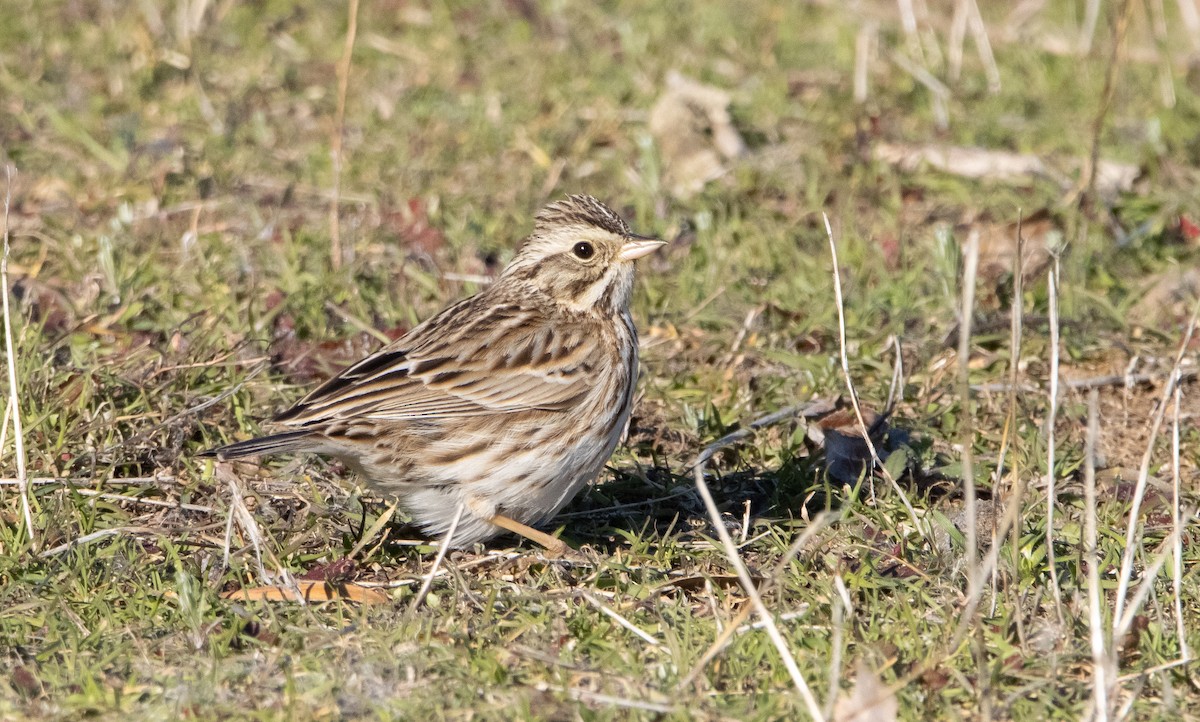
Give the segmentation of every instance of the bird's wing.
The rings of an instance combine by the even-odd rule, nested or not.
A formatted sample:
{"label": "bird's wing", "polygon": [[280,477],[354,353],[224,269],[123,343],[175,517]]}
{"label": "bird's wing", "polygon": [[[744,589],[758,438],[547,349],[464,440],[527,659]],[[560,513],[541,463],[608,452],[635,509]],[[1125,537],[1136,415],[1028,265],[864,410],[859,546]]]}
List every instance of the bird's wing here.
{"label": "bird's wing", "polygon": [[444,310],[396,341],[329,380],[275,420],[288,426],[310,426],[345,419],[394,421],[477,416],[534,410],[567,411],[593,388],[593,372],[602,354],[599,335],[583,324],[552,324],[542,311],[517,305],[474,306],[472,298]]}

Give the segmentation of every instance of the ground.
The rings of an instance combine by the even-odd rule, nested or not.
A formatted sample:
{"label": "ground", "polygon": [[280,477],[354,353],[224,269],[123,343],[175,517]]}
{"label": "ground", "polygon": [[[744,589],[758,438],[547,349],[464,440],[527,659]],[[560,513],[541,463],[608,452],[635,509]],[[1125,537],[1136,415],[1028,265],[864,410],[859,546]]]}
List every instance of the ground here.
{"label": "ground", "polygon": [[[802,676],[823,715],[850,720],[857,704],[879,697],[874,719],[1077,719],[1092,715],[1097,668],[1118,674],[1106,700],[1140,719],[1180,718],[1200,707],[1200,679],[1189,657],[1200,645],[1200,555],[1195,519],[1200,461],[1194,323],[1200,241],[1200,52],[1183,3],[979,3],[995,64],[979,51],[972,19],[959,46],[952,2],[917,3],[913,27],[899,3],[485,3],[137,2],[15,0],[0,27],[0,157],[14,172],[7,180],[11,341],[0,494],[0,718],[796,719],[812,711],[794,681]],[[411,605],[437,549],[337,463],[309,456],[226,464],[196,457],[201,449],[250,436],[316,382],[454,300],[479,289],[510,258],[542,203],[570,192],[593,193],[670,246],[641,266],[633,312],[642,337],[642,376],[630,432],[599,481],[549,526],[587,559],[559,561],[512,537],[447,555],[421,607]],[[703,447],[769,413],[816,400],[841,407],[835,419],[789,416],[738,440],[704,467],[722,523],[779,630],[786,659],[763,626],[694,484],[693,465]],[[887,460],[869,477],[828,438],[859,433],[842,364],[841,309],[848,375],[868,415],[895,406],[876,442]],[[1040,169],[1014,174],[898,158],[947,147],[993,151],[1004,163],[1039,158]],[[972,526],[984,557],[1011,507],[1017,531],[1000,535],[994,573],[973,586]],[[704,90],[708,105],[660,106],[676,75]],[[22,425],[32,535],[20,493],[12,398]],[[283,601],[282,569],[308,583],[310,604]],[[1018,296],[1012,270],[1018,224],[1030,250]],[[1052,336],[1059,335],[1062,395],[1051,413]],[[975,301],[963,312],[973,236],[980,247]],[[1089,388],[1096,388],[1097,453],[1086,453]],[[1129,609],[1129,634],[1112,650],[1116,606]],[[1047,553],[1048,479],[1054,479],[1053,566]],[[1096,466],[1097,511],[1085,506],[1088,459]],[[1088,564],[1087,519],[1098,523],[1098,564]],[[1017,305],[1023,341],[1014,355],[1010,329]],[[979,508],[973,516],[964,489],[972,478]],[[1055,430],[1053,474],[1048,474],[1048,427]],[[1091,571],[1100,585],[1098,606],[1088,600]],[[839,254],[835,277],[825,213]],[[728,645],[705,654],[732,623]],[[1105,646],[1093,663],[1092,628]]]}

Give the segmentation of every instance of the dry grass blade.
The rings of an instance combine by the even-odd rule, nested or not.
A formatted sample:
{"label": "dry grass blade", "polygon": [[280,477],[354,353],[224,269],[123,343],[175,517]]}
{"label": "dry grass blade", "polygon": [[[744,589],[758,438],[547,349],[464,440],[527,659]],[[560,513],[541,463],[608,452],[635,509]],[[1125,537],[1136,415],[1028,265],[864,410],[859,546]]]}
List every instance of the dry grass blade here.
{"label": "dry grass blade", "polygon": [[[230,561],[234,525],[238,526],[249,540],[254,553],[259,579],[268,584],[277,579],[280,584],[293,592],[297,601],[304,602],[305,598],[293,576],[289,574],[270,549],[266,545],[257,523],[245,504],[240,484],[236,474],[232,472],[226,462],[217,462],[214,466],[214,474],[226,483],[230,497],[230,507],[227,518],[223,554],[223,565],[228,568]],[[263,561],[264,556],[268,557],[275,568],[275,574],[268,573]]]}
{"label": "dry grass blade", "polygon": [[1087,566],[1087,576],[1086,580],[1090,644],[1091,642],[1093,701],[1097,721],[1108,722],[1110,710],[1109,695],[1115,669],[1105,646],[1105,636],[1107,629],[1103,622],[1099,571],[1098,534],[1095,469],[1098,434],[1098,392],[1092,389],[1088,398],[1088,420],[1085,459],[1084,561]]}
{"label": "dry grass blade", "polygon": [[416,612],[424,602],[429,592],[433,582],[449,549],[452,540],[465,510],[465,505],[460,503],[457,508],[444,538],[440,544],[436,557],[417,594],[412,601],[407,612],[410,615]]}
{"label": "dry grass blade", "polygon": [[[957,355],[959,398],[961,404],[962,486],[966,521],[965,540],[965,564],[968,580],[968,598],[978,600],[983,593],[984,581],[978,574],[978,517],[974,473],[974,453],[975,433],[969,374],[970,346],[975,300],[975,291],[978,267],[980,234],[972,230],[967,242],[962,281],[962,295],[959,313],[959,339]],[[981,627],[976,627],[974,650],[980,687],[977,691],[981,699],[981,718],[990,719],[990,705],[987,689],[987,653]],[[976,620],[972,618],[967,623],[974,625]],[[977,610],[977,601],[970,605]]]}
{"label": "dry grass blade", "polygon": [[[872,440],[868,426],[864,420],[850,371],[847,350],[847,337],[843,296],[836,244],[827,214],[823,213],[823,219],[831,251],[836,309],[838,313],[839,349],[841,367],[861,435],[867,446],[873,463],[882,473],[903,503],[916,530],[924,536],[924,528],[905,492],[883,465]],[[875,501],[873,475],[868,471],[867,476],[872,503]]]}
{"label": "dry grass blade", "polygon": [[3,256],[0,260],[0,283],[3,287],[3,309],[5,336],[5,344],[9,389],[9,405],[14,432],[14,449],[15,453],[23,522],[32,550],[37,552],[37,541],[33,524],[26,463],[26,457],[20,409],[16,367],[17,359],[13,341],[8,280],[8,264],[10,252],[10,236],[9,223],[14,167],[6,164],[6,188],[4,210],[4,241]]}
{"label": "dry grass blade", "polygon": [[614,610],[610,608],[594,596],[585,592],[581,595],[583,599],[596,608],[619,625],[647,643],[653,647],[657,648],[661,648],[662,644],[651,635],[635,625],[629,620]]}
{"label": "dry grass blade", "polygon": [[1050,335],[1050,366],[1049,399],[1046,425],[1047,453],[1047,509],[1045,527],[1046,558],[1049,568],[1051,589],[1058,621],[1060,625],[1064,623],[1064,617],[1054,544],[1054,519],[1057,501],[1055,464],[1056,445],[1055,428],[1058,408],[1060,367],[1060,346],[1058,300],[1058,284],[1060,276],[1059,256],[1055,255],[1053,265],[1048,274],[1049,317]]}
{"label": "dry grass blade", "polygon": [[[770,574],[759,587],[759,593],[762,597],[774,586],[793,559],[824,529],[839,517],[831,513],[824,512],[813,519],[805,531],[794,540],[785,553],[778,561]],[[746,604],[735,618],[729,622],[689,672],[676,684],[676,689],[681,690],[685,689],[695,681],[709,663],[719,655],[729,642],[743,627],[742,625],[754,610],[753,605]],[[848,507],[843,514],[849,511]]]}
{"label": "dry grass blade", "polygon": [[1171,507],[1173,532],[1176,540],[1173,546],[1173,593],[1177,627],[1177,635],[1180,647],[1180,655],[1183,661],[1191,660],[1191,655],[1186,636],[1182,586],[1183,581],[1181,495],[1180,436],[1180,411],[1182,395],[1180,385],[1175,384],[1172,425],[1172,494]]}
{"label": "dry grass blade", "polygon": [[1142,458],[1128,517],[1125,548],[1123,550],[1115,602],[1114,625],[1118,623],[1125,611],[1127,595],[1133,572],[1133,564],[1137,549],[1136,538],[1139,527],[1138,518],[1149,480],[1149,472],[1156,440],[1173,390],[1179,383],[1180,369],[1185,354],[1190,345],[1200,313],[1200,301],[1196,302],[1173,364],[1170,379],[1166,385],[1150,426],[1147,446]]}
{"label": "dry grass blade", "polygon": [[331,240],[331,264],[334,269],[340,269],[343,261],[343,251],[340,233],[340,183],[343,164],[343,140],[346,99],[348,89],[350,69],[357,30],[359,0],[349,0],[347,28],[342,55],[336,67],[337,83],[337,103],[330,147],[333,164],[333,184],[329,212]]}

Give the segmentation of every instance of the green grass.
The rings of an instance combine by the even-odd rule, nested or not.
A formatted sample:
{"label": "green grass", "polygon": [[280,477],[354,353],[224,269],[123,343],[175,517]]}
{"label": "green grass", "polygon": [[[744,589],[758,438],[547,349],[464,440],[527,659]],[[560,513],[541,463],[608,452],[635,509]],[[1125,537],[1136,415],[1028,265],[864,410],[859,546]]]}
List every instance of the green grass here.
{"label": "green grass", "polygon": [[[1052,181],[974,182],[929,170],[904,173],[869,158],[873,143],[954,144],[1041,155],[1066,176],[1089,151],[1112,39],[1106,14],[1092,56],[1050,55],[1038,40],[1076,35],[1083,2],[1043,9],[1018,42],[999,40],[1011,3],[983,7],[1004,85],[993,95],[969,41],[961,80],[951,85],[949,130],[935,132],[928,91],[887,59],[908,47],[892,3],[868,3],[857,16],[832,4],[363,2],[347,94],[339,220],[348,262],[334,270],[330,258],[331,138],[347,10],[339,3],[210,3],[193,30],[183,18],[196,3],[15,2],[0,27],[0,152],[15,168],[11,215],[16,365],[30,476],[67,480],[33,487],[34,526],[41,551],[108,529],[110,534],[44,558],[28,544],[14,486],[0,495],[0,718],[791,719],[806,712],[776,651],[762,629],[742,631],[685,691],[675,688],[747,602],[691,484],[690,464],[703,446],[750,419],[803,400],[844,394],[824,211],[838,238],[852,376],[865,405],[883,408],[899,337],[907,376],[892,427],[905,430],[911,463],[900,483],[919,511],[947,520],[960,513],[962,418],[971,415],[979,494],[989,499],[1009,405],[1006,394],[977,394],[964,409],[953,361],[960,277],[957,247],[980,217],[1004,224],[1046,208],[1067,237],[1062,305],[1064,376],[1120,374],[1132,358],[1165,377],[1193,302],[1137,305],[1173,269],[1195,268],[1198,247],[1177,232],[1179,218],[1200,219],[1200,85],[1182,62],[1173,63],[1175,106],[1160,99],[1158,63],[1126,59],[1100,139],[1101,157],[1142,166],[1137,191],[1081,212]],[[570,192],[590,192],[619,208],[637,229],[675,242],[641,269],[634,311],[644,342],[641,394],[631,433],[602,478],[555,522],[568,542],[593,549],[594,565],[568,566],[510,538],[450,557],[424,609],[405,612],[433,555],[396,521],[363,547],[353,579],[393,583],[389,605],[238,603],[220,593],[263,583],[246,536],[235,534],[229,567],[222,562],[230,488],[195,452],[251,433],[320,378],[376,345],[361,329],[401,330],[478,287],[470,279],[506,263],[543,201]],[[984,653],[977,662],[970,640],[949,649],[967,591],[959,530],[923,536],[881,476],[874,504],[825,475],[821,453],[798,423],[780,424],[717,456],[710,484],[726,518],[754,575],[765,575],[811,517],[829,507],[841,516],[789,565],[766,600],[816,697],[828,698],[841,577],[849,593],[837,686],[848,695],[859,661],[898,688],[901,718],[1079,719],[1089,710],[1091,667],[1081,542],[1085,394],[1066,390],[1059,411],[1057,561],[1067,622],[1055,618],[1043,537],[1048,300],[1044,272],[1026,282],[1023,378],[1043,391],[1018,395],[1009,458],[1030,488],[1014,551],[1004,542],[996,592],[985,592],[977,626]],[[337,464],[302,457],[233,466],[271,554],[299,574],[345,557],[386,509]],[[670,69],[727,90],[749,153],[696,197],[672,198],[646,118]],[[1101,389],[1100,552],[1110,615],[1132,488],[1162,383]],[[972,349],[972,384],[1006,381],[1010,356],[1007,278],[981,278]],[[1137,637],[1120,653],[1122,675],[1178,660],[1170,563],[1158,577]],[[1175,717],[1200,706],[1195,666],[1180,666],[1121,683],[1137,719]],[[1192,527],[1184,533],[1182,602],[1191,650],[1200,647],[1200,558]],[[1185,383],[1181,449],[1186,509],[1200,490],[1195,380]],[[866,16],[880,23],[867,104],[853,103],[854,40]],[[1169,534],[1168,492],[1152,487],[1138,570]],[[1155,441],[1150,474],[1170,483],[1169,424]],[[1140,4],[1128,35],[1134,50],[1155,47]],[[587,595],[655,638],[655,646],[620,626]],[[1184,28],[1172,18],[1167,49],[1188,48]],[[931,32],[944,52],[949,18],[934,18]],[[16,477],[9,427],[1,473]]]}

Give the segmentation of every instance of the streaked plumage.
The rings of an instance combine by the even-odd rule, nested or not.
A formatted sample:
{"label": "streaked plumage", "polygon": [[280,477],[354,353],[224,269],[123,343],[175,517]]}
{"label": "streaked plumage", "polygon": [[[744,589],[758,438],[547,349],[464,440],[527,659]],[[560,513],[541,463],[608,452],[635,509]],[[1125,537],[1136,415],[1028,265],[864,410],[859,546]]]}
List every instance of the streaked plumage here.
{"label": "streaked plumage", "polygon": [[281,432],[205,452],[223,459],[287,451],[306,451],[332,455],[355,467],[376,490],[394,496],[431,535],[445,535],[460,502],[467,506],[452,543],[459,547],[500,534],[505,517],[519,526],[537,524],[551,517],[599,473],[617,444],[630,414],[637,370],[637,335],[628,307],[633,283],[633,261],[663,244],[634,235],[619,216],[591,196],[575,195],[546,207],[538,215],[533,232],[496,282],[478,294],[451,305],[390,344],[323,384],[274,420]]}

